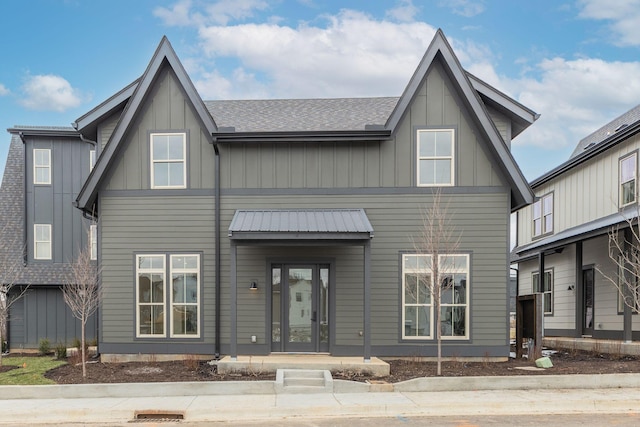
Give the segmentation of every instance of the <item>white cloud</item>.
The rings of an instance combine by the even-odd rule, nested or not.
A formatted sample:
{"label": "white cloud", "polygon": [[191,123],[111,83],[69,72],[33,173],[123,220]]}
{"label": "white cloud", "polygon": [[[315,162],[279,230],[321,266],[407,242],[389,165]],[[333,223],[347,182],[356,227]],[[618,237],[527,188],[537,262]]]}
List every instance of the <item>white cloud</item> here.
{"label": "white cloud", "polygon": [[484,12],[485,8],[483,1],[465,0],[447,0],[438,4],[442,7],[447,7],[451,9],[453,13],[466,17],[472,17]]}
{"label": "white cloud", "polygon": [[158,7],[153,10],[153,15],[159,18],[168,26],[184,26],[199,25],[204,22],[204,17],[198,13],[190,13],[190,11],[192,4],[191,0],[180,0],[170,8]]}
{"label": "white cloud", "polygon": [[615,5],[609,0],[580,0],[579,3],[581,10],[578,16],[585,19],[603,20],[610,21],[610,29],[617,37],[613,44],[625,46],[636,46],[640,45],[640,31],[638,31],[638,26],[640,22],[640,0],[616,0]]}
{"label": "white cloud", "polygon": [[0,83],[0,96],[5,96],[9,94],[10,93],[9,89],[4,86],[4,85]]}
{"label": "white cloud", "polygon": [[25,96],[19,101],[24,107],[34,110],[63,112],[71,108],[79,106],[83,101],[83,97],[80,92],[72,87],[68,81],[59,76],[48,74],[50,75],[41,75],[29,76],[22,88]]}
{"label": "white cloud", "polygon": [[243,20],[254,16],[254,12],[269,9],[269,4],[263,0],[222,0],[209,4],[205,4],[202,12],[196,10],[191,0],[180,0],[170,8],[158,7],[153,11],[154,16],[159,18],[168,26],[191,26],[198,27],[211,24],[226,25],[233,20]]}
{"label": "white cloud", "polygon": [[386,17],[399,22],[412,22],[419,11],[419,8],[414,5],[413,4],[412,0],[400,0],[399,5],[396,7],[387,11],[386,12]]}

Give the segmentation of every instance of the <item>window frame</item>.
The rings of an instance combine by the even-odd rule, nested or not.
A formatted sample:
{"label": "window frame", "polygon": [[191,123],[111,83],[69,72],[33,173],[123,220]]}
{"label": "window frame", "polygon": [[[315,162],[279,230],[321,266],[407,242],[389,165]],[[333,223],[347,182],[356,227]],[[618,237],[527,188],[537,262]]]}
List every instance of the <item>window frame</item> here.
{"label": "window frame", "polygon": [[[619,194],[619,208],[623,208],[627,206],[631,205],[637,202],[637,190],[638,164],[637,151],[619,158],[619,164],[618,162],[619,170],[618,192]],[[623,162],[630,160],[631,158],[634,162],[633,173],[633,177],[623,182]],[[633,181],[633,200],[623,204],[624,192],[624,185]]]}
{"label": "window frame", "polygon": [[[422,253],[404,253],[401,257],[401,283],[402,287],[401,292],[401,336],[402,340],[412,341],[419,340],[431,340],[436,338],[434,329],[436,318],[434,309],[435,305],[434,296],[430,289],[429,303],[421,303],[417,301],[414,303],[406,303],[406,278],[408,274],[422,274],[427,275],[433,279],[433,255]],[[446,341],[453,340],[470,340],[470,295],[471,257],[469,253],[451,253],[449,254],[439,254],[438,259],[439,265],[443,264],[443,260],[453,257],[457,257],[464,258],[465,267],[448,269],[444,272],[439,271],[438,283],[441,283],[445,276],[459,274],[466,274],[465,303],[442,303],[442,291],[440,295],[440,309],[452,307],[465,307],[465,335],[445,335],[441,333],[441,339]],[[418,307],[424,307],[429,309],[429,335],[406,335],[406,329],[407,321],[405,308],[413,306]],[[407,259],[410,257],[423,257],[427,260],[424,264],[425,268],[420,268],[420,261],[415,262],[417,268],[407,268]],[[439,323],[438,327],[442,328],[442,316]]]}
{"label": "window frame", "polygon": [[97,260],[97,247],[98,243],[97,234],[97,224],[90,224],[89,229],[89,237],[90,259],[93,260]]}
{"label": "window frame", "polygon": [[90,172],[94,169],[97,158],[96,157],[96,149],[90,149],[89,154],[89,172]]}
{"label": "window frame", "polygon": [[[182,189],[187,188],[187,132],[150,132],[149,147],[150,173],[150,189]],[[179,159],[154,159],[154,138],[158,136],[178,136],[178,135],[182,137],[182,157]],[[155,180],[155,168],[157,164],[169,164],[172,163],[182,163],[182,184],[178,185],[156,185]]]}
{"label": "window frame", "polygon": [[[200,254],[192,253],[181,254],[174,253],[168,254],[169,260],[169,276],[171,279],[171,283],[167,283],[170,297],[168,304],[169,304],[170,322],[169,334],[170,338],[200,338],[201,333],[200,304],[201,298],[200,294],[201,276],[201,270],[200,266],[201,260]],[[196,283],[196,303],[189,303],[185,302],[179,303],[174,302],[173,279],[174,272],[177,273],[195,273],[197,278]],[[196,334],[178,334],[174,332],[174,311],[176,306],[187,306],[196,308]],[[176,257],[196,257],[196,267],[192,268],[173,268],[173,259]]]}
{"label": "window frame", "polygon": [[[554,273],[553,268],[549,268],[544,270],[545,278],[548,273],[549,275],[549,290],[540,290],[539,271],[532,272],[531,280],[532,290],[533,293],[541,293],[543,296],[543,314],[546,316],[552,316],[554,311]],[[547,311],[545,306],[546,300],[545,295],[549,293],[549,311]],[[539,278],[536,282],[536,275]]]}
{"label": "window frame", "polygon": [[[416,183],[418,187],[446,187],[455,186],[455,181],[456,145],[456,138],[455,129],[453,128],[443,127],[445,128],[416,129]],[[438,132],[442,133],[446,132],[450,133],[451,154],[446,156],[440,156],[435,154],[432,156],[421,156],[420,152],[421,140],[420,134],[425,133],[438,133]],[[421,160],[431,160],[435,161],[440,160],[449,160],[450,168],[450,172],[449,181],[445,183],[421,183]]]}
{"label": "window frame", "polygon": [[[135,337],[143,339],[186,339],[190,340],[202,338],[202,253],[194,252],[183,253],[179,252],[161,253],[146,252],[134,254],[135,268],[135,284],[136,288],[135,295]],[[196,303],[174,303],[173,286],[173,273],[193,273],[197,274],[196,293]],[[174,333],[173,325],[174,319],[173,308],[180,305],[196,306],[197,334],[182,334]],[[156,302],[140,303],[140,273],[153,274],[162,274],[162,302]],[[140,307],[146,305],[162,306],[162,317],[163,333],[145,334],[140,333],[141,324]],[[173,259],[177,257],[196,257],[196,268],[173,268]],[[140,268],[140,258],[151,257],[162,260],[162,267]],[[149,286],[153,286],[152,280]]]}
{"label": "window frame", "polygon": [[[33,254],[34,260],[53,260],[52,247],[52,224],[43,224],[39,223],[34,225],[34,231],[33,242],[34,240]],[[43,244],[43,243],[47,244],[48,250],[48,256],[38,256],[38,244]],[[43,227],[47,230],[48,238],[47,240],[39,240],[38,237],[39,234],[38,229],[39,227]]]}
{"label": "window frame", "polygon": [[[538,198],[532,205],[532,236],[535,238],[551,234],[554,232],[554,192],[549,192]],[[536,223],[538,220],[540,224],[540,231],[537,233],[536,227]],[[550,218],[550,227],[547,227],[547,218]],[[550,210],[547,214],[546,209],[550,204]],[[537,215],[536,211],[540,212]]]}
{"label": "window frame", "polygon": [[[52,163],[51,154],[51,149],[47,148],[46,149],[40,148],[33,148],[33,185],[51,185],[52,181],[51,176],[51,167]],[[38,156],[36,154],[40,152],[47,153],[47,160],[48,160],[46,164],[38,165],[36,160]],[[38,172],[39,168],[47,171],[46,180],[40,181],[38,179]]]}

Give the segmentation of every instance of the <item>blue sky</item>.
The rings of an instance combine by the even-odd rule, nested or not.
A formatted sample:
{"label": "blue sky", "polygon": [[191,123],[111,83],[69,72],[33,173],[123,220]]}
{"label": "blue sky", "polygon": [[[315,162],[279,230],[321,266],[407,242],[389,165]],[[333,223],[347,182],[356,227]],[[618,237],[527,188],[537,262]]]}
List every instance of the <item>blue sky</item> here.
{"label": "blue sky", "polygon": [[[566,160],[579,140],[640,102],[640,0],[602,0],[541,0],[534,2],[503,0],[450,0],[416,1],[234,0],[206,1],[197,0],[4,0],[0,5],[3,22],[0,28],[0,128],[5,129],[15,125],[47,125],[66,126],[141,75],[163,35],[167,35],[204,99],[243,99],[379,96],[400,96],[437,28],[443,28],[464,68],[542,115],[540,119],[513,142],[513,154],[529,181]],[[10,138],[8,132],[0,137],[0,175],[3,170]]]}

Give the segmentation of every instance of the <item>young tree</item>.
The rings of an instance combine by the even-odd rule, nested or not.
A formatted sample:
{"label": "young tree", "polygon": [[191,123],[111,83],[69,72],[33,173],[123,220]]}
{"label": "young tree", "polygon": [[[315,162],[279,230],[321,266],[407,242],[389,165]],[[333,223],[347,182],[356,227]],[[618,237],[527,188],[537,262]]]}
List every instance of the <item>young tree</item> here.
{"label": "young tree", "polygon": [[101,269],[97,262],[91,259],[91,247],[88,246],[80,252],[78,256],[71,265],[66,282],[62,287],[63,297],[65,302],[70,309],[74,317],[81,322],[81,347],[82,367],[83,377],[86,377],[86,324],[89,319],[96,311],[101,301],[101,291],[99,280]]}
{"label": "young tree", "polygon": [[2,345],[5,340],[5,333],[7,329],[10,311],[11,307],[27,293],[29,287],[28,284],[18,284],[24,266],[22,256],[24,245],[21,245],[17,238],[10,235],[8,225],[4,225],[0,230],[0,366],[2,366]]}
{"label": "young tree", "polygon": [[442,313],[441,306],[443,293],[453,288],[454,282],[452,273],[455,265],[455,254],[459,249],[461,236],[451,221],[452,216],[449,210],[449,203],[444,201],[440,189],[433,194],[432,203],[422,211],[422,224],[414,239],[415,253],[429,255],[431,259],[430,272],[419,275],[419,281],[421,286],[430,292],[435,316],[435,329],[437,345],[437,375],[441,376],[442,352]]}

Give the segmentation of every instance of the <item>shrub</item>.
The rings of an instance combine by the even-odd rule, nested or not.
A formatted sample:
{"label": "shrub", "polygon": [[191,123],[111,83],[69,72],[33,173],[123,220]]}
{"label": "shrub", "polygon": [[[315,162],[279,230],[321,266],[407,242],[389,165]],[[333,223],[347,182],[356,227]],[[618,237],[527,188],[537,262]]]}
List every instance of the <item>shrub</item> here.
{"label": "shrub", "polygon": [[50,341],[46,338],[44,338],[40,340],[39,345],[39,354],[42,355],[46,355],[50,353],[51,351],[51,346]]}
{"label": "shrub", "polygon": [[65,359],[66,359],[67,355],[67,348],[65,343],[58,343],[56,346],[55,351],[56,359],[60,360]]}
{"label": "shrub", "polygon": [[77,348],[79,351],[81,348],[82,344],[80,339],[76,337],[77,338],[74,338],[72,345],[72,347]]}
{"label": "shrub", "polygon": [[3,339],[2,344],[0,351],[3,353],[7,353],[8,351],[8,345],[7,341],[4,341]]}

